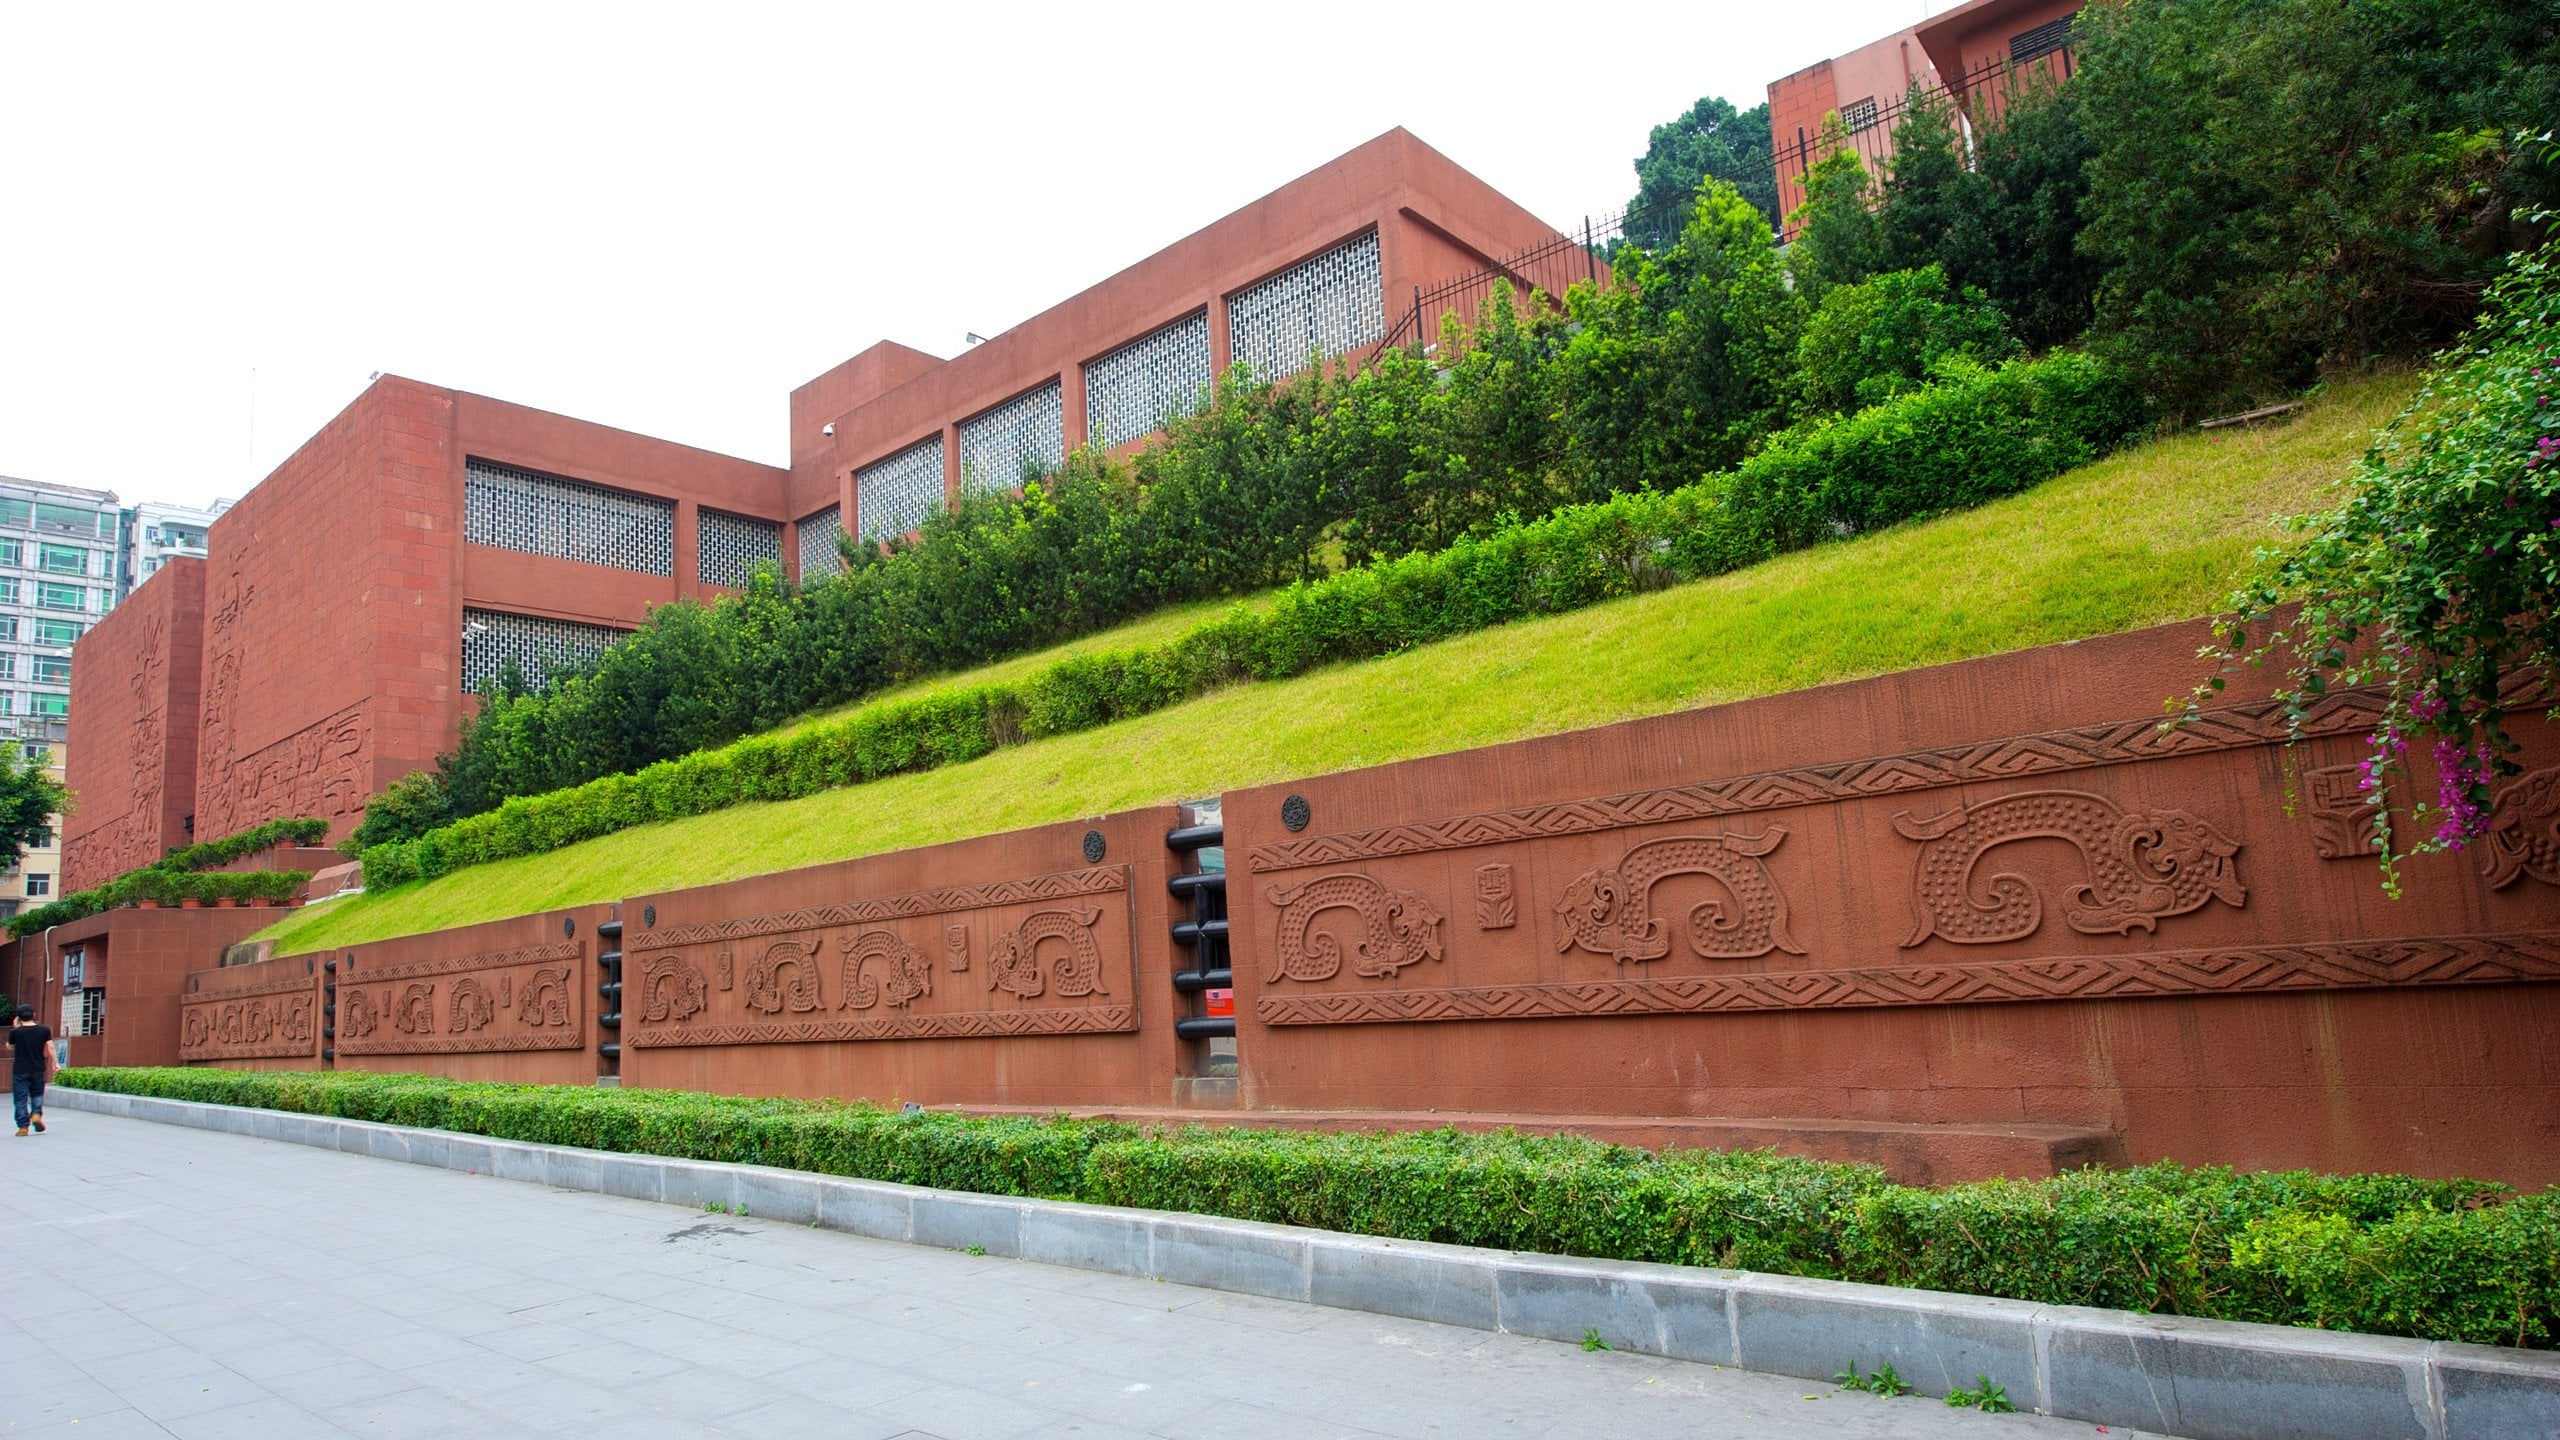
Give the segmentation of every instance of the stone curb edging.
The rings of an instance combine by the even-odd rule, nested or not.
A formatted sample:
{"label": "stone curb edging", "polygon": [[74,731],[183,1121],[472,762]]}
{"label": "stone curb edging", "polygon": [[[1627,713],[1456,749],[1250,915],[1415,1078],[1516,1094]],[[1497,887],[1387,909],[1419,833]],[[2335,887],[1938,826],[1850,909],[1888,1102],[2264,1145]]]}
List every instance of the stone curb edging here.
{"label": "stone curb edging", "polygon": [[2560,1425],[2560,1353],[2133,1313],[1753,1273],[1496,1251],[1184,1214],[990,1196],[752,1166],[628,1155],[268,1110],[56,1087],[59,1106],[691,1208],[741,1207],[750,1217],[997,1256],[1575,1343],[1593,1332],[1614,1349],[1824,1381],[1854,1360],[1864,1371],[1889,1363],[1923,1395],[1938,1396],[1987,1374],[2024,1410],[2205,1440],[2272,1440],[2342,1436],[2477,1440],[2550,1432]]}

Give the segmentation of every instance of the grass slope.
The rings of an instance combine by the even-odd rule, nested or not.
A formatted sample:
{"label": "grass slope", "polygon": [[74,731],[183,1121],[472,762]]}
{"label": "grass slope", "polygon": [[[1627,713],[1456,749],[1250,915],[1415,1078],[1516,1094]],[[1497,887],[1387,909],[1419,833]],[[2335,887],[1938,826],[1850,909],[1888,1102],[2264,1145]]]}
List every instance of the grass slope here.
{"label": "grass slope", "polygon": [[[1783,558],[1735,574],[1269,684],[1246,685],[1123,724],[1013,747],[963,765],[622,832],[558,851],[472,867],[440,880],[300,911],[265,932],[284,954],[701,884],[1550,733],[2183,619],[2214,612],[2274,528],[2270,518],[2311,508],[2415,388],[2410,376],[2347,379],[2286,424],[2171,437],[2068,474],[2023,495],[1973,511]],[[1201,614],[1152,618],[1054,651],[927,684],[964,684],[1024,671],[1061,655],[1171,638]]]}

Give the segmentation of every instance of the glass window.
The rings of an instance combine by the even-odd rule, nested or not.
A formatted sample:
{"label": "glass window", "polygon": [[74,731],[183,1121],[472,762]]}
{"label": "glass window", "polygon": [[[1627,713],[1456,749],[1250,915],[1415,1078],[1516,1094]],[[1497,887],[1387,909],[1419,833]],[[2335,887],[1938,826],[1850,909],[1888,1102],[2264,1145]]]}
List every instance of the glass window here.
{"label": "glass window", "polygon": [[465,540],[474,543],[659,576],[673,575],[673,503],[472,459],[466,461]]}
{"label": "glass window", "polygon": [[51,892],[51,878],[49,874],[30,872],[25,877],[25,894],[30,898],[48,896]]}
{"label": "glass window", "polygon": [[81,610],[87,607],[87,587],[58,582],[44,581],[37,584],[37,604],[46,608]]}
{"label": "glass window", "polygon": [[14,715],[16,711],[16,695],[12,692],[0,692],[0,716]]}
{"label": "glass window", "polygon": [[67,715],[67,695],[41,694],[31,695],[31,713],[39,716],[60,718]]}
{"label": "glass window", "polygon": [[33,656],[31,660],[31,679],[38,683],[69,684],[71,673],[71,659],[66,656]]}
{"label": "glass window", "polygon": [[16,679],[18,657],[13,653],[0,652],[0,680]]}
{"label": "glass window", "polygon": [[51,746],[42,742],[27,742],[22,745],[22,757],[28,762],[42,765],[50,762]]}
{"label": "glass window", "polygon": [[34,528],[69,534],[96,535],[102,532],[101,520],[111,522],[111,518],[85,508],[38,502],[34,506]]}
{"label": "glass window", "polygon": [[82,575],[88,572],[88,552],[80,547],[43,542],[39,546],[39,568],[52,573]]}
{"label": "glass window", "polygon": [[31,503],[25,500],[0,498],[0,525],[22,528],[29,526],[32,510]]}
{"label": "glass window", "polygon": [[18,618],[13,616],[0,616],[0,642],[15,642],[18,638]]}
{"label": "glass window", "polygon": [[67,647],[75,644],[83,630],[78,621],[39,618],[33,622],[33,639],[36,644]]}
{"label": "glass window", "polygon": [[21,583],[16,577],[0,577],[0,604],[14,605],[20,603],[21,593]]}
{"label": "glass window", "polygon": [[52,849],[54,844],[54,833],[51,827],[43,827],[33,832],[28,842],[28,849]]}
{"label": "glass window", "polygon": [[0,538],[0,564],[14,566],[21,565],[23,550],[21,541],[15,538]]}

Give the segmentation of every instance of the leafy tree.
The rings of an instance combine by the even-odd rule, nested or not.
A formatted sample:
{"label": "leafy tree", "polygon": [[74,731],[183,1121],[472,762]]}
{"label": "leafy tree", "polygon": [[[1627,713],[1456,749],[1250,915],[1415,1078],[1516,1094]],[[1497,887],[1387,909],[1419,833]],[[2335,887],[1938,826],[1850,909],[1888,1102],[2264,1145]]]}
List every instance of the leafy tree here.
{"label": "leafy tree", "polygon": [[2272,398],[2308,382],[2321,360],[2414,351],[2439,343],[2468,320],[2501,255],[2526,239],[2510,215],[2536,182],[2516,165],[2511,133],[2560,123],[2560,27],[2549,4],[2483,5],[2473,0],[2185,0],[2092,7],[2081,14],[2076,106],[2092,147],[2085,247],[2105,272],[2095,305],[2100,336],[2176,408],[2193,413]]}
{"label": "leafy tree", "polygon": [[1652,128],[1645,154],[1634,162],[1640,186],[1627,206],[1626,237],[1647,249],[1662,249],[1675,242],[1686,225],[1701,182],[1711,177],[1725,182],[1776,224],[1777,200],[1770,113],[1766,103],[1738,112],[1728,100],[1704,96],[1684,116]]}
{"label": "leafy tree", "polygon": [[1955,292],[1935,263],[1917,269],[1886,272],[1867,281],[1830,289],[1806,325],[1797,352],[1803,398],[1812,413],[1851,411],[1875,405],[1921,387],[1938,367],[1953,358],[1980,364],[2006,359],[2018,350],[1999,313],[1976,288]]}
{"label": "leafy tree", "polygon": [[1805,201],[1791,215],[1797,231],[1787,257],[1798,291],[1814,302],[1833,286],[1857,283],[1887,266],[1888,256],[1883,228],[1877,214],[1877,192],[1872,175],[1848,143],[1848,134],[1836,111],[1826,119],[1822,135],[1823,157],[1808,168],[1804,179]]}
{"label": "leafy tree", "polygon": [[0,749],[0,869],[14,868],[37,835],[54,825],[54,817],[69,809],[70,797],[66,789],[47,774],[41,762],[26,759],[11,752]]}

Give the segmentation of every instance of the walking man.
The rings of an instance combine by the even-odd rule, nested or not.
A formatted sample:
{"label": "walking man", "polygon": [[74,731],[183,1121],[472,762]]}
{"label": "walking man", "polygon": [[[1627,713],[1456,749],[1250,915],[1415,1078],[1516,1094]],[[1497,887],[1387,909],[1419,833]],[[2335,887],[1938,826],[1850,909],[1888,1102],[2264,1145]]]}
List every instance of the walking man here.
{"label": "walking man", "polygon": [[37,1134],[45,1130],[42,1101],[54,1058],[51,1028],[36,1023],[34,1006],[27,1004],[18,1005],[7,1033],[11,1051],[12,1097],[18,1137],[30,1134],[30,1123]]}

